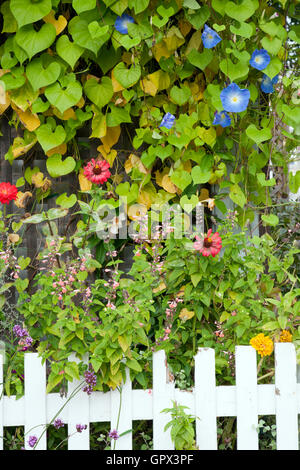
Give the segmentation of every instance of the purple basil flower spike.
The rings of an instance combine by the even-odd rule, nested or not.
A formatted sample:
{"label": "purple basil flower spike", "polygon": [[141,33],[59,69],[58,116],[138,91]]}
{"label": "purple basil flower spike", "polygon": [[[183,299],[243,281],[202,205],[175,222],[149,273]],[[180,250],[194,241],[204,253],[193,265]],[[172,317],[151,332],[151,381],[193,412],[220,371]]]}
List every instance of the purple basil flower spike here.
{"label": "purple basil flower spike", "polygon": [[57,429],[58,429],[62,427],[64,427],[64,425],[63,421],[59,418],[58,418],[54,420],[53,426]]}
{"label": "purple basil flower spike", "polygon": [[109,432],[109,437],[112,439],[116,440],[120,437],[117,431],[118,430],[113,430]]}
{"label": "purple basil flower spike", "polygon": [[76,424],[76,428],[77,432],[80,432],[81,434],[82,431],[87,429],[87,425]]}
{"label": "purple basil flower spike", "polygon": [[33,436],[29,436],[28,445],[32,448],[36,445],[37,441],[37,438],[34,434]]}

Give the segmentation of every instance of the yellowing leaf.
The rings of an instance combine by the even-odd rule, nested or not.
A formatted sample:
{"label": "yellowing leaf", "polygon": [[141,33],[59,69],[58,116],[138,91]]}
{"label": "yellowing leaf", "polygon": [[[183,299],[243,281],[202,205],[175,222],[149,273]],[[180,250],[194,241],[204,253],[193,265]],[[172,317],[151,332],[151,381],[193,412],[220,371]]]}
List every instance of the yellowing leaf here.
{"label": "yellowing leaf", "polygon": [[36,135],[35,137],[34,133],[32,136],[32,140],[29,141],[31,142],[25,143],[24,139],[20,137],[16,137],[13,142],[12,148],[12,152],[14,159],[17,158],[22,155],[27,153],[35,144],[37,141]]}
{"label": "yellowing leaf", "polygon": [[67,121],[71,119],[77,120],[77,117],[73,108],[70,108],[64,111],[64,113],[61,113],[57,108],[53,108],[53,114],[59,118],[59,119]]}
{"label": "yellowing leaf", "polygon": [[56,35],[58,35],[64,30],[67,25],[67,19],[62,15],[60,15],[56,21],[55,17],[55,13],[54,10],[50,10],[52,11],[46,16],[43,19],[45,23],[49,23],[53,25],[55,27],[56,31]]}
{"label": "yellowing leaf", "polygon": [[194,311],[189,311],[185,308],[183,308],[180,313],[179,316],[180,319],[184,322],[185,322],[190,319],[194,317],[195,313]]}
{"label": "yellowing leaf", "polygon": [[141,161],[141,159],[137,156],[134,154],[130,154],[130,155],[126,161],[124,166],[127,174],[134,168],[137,168],[141,173],[145,174],[149,173],[148,172],[146,168]]}
{"label": "yellowing leaf", "polygon": [[200,193],[199,200],[200,201],[207,200],[209,197],[209,193],[208,189],[204,188],[202,188]]}
{"label": "yellowing leaf", "polygon": [[153,289],[152,288],[153,293],[158,293],[165,289],[166,287],[166,283],[165,285],[164,281],[161,281],[158,287],[157,287]]}
{"label": "yellowing leaf", "polygon": [[85,100],[83,96],[82,96],[79,101],[75,106],[79,108],[82,108],[84,106],[85,102]]}
{"label": "yellowing leaf", "polygon": [[154,45],[154,46],[152,49],[153,54],[158,63],[162,57],[166,57],[167,58],[171,56],[173,51],[169,50],[167,46],[164,41],[162,41],[159,43]]}
{"label": "yellowing leaf", "polygon": [[91,190],[92,186],[92,183],[87,179],[83,173],[83,169],[81,169],[79,174],[78,176],[80,188],[81,191],[87,191]]}
{"label": "yellowing leaf", "polygon": [[38,173],[33,174],[31,179],[33,184],[35,185],[35,187],[39,188],[43,186],[44,174],[42,172],[38,172]]}
{"label": "yellowing leaf", "polygon": [[159,91],[169,88],[170,84],[170,78],[168,74],[162,70],[159,70],[147,76],[147,77],[154,85],[157,89]]}
{"label": "yellowing leaf", "polygon": [[108,152],[106,152],[105,147],[102,145],[97,148],[97,149],[101,154],[104,158],[110,165],[112,167],[114,161],[117,155],[117,151],[114,149],[112,149]]}
{"label": "yellowing leaf", "polygon": [[140,85],[143,92],[152,96],[155,96],[158,90],[154,83],[153,84],[151,80],[144,79],[140,80]]}
{"label": "yellowing leaf", "polygon": [[31,132],[32,132],[37,129],[40,125],[41,124],[37,114],[33,114],[28,108],[26,111],[23,111],[19,108],[13,105],[13,108],[19,117],[20,120],[24,126],[25,127]]}
{"label": "yellowing leaf", "polygon": [[109,127],[108,126],[107,131],[105,136],[101,138],[104,148],[106,152],[109,152],[111,148],[114,145],[118,142],[120,136],[121,130],[120,126],[116,126],[114,127]]}
{"label": "yellowing leaf", "polygon": [[180,19],[178,23],[179,27],[179,28],[181,32],[184,37],[189,33],[192,27],[192,25],[187,21],[183,19]]}
{"label": "yellowing leaf", "polygon": [[152,205],[156,198],[156,192],[155,188],[152,183],[149,183],[141,190],[138,197],[137,202],[147,207],[147,209],[150,209],[151,205]]}
{"label": "yellowing leaf", "polygon": [[202,42],[202,32],[200,28],[199,30],[194,33],[191,38],[188,44],[185,52],[185,56],[187,56],[191,51],[195,49],[197,52]]}
{"label": "yellowing leaf", "polygon": [[47,151],[46,154],[49,157],[57,153],[64,155],[67,151],[67,145],[68,144],[64,143]]}
{"label": "yellowing leaf", "polygon": [[114,72],[112,70],[111,76],[112,84],[114,93],[124,90],[124,87],[116,80],[114,76]]}
{"label": "yellowing leaf", "polygon": [[191,83],[187,82],[185,82],[185,86],[186,84],[191,90],[193,97],[195,101],[199,101],[203,99],[203,92],[200,88],[199,84],[198,84],[195,82]]}
{"label": "yellowing leaf", "polygon": [[3,95],[4,91],[3,92],[0,86],[0,93],[1,91],[0,100],[0,114],[1,116],[10,105],[10,98],[7,92]]}
{"label": "yellowing leaf", "polygon": [[169,176],[167,175],[166,175],[162,178],[162,182],[161,186],[168,192],[173,194],[177,192],[177,188],[173,182],[171,181]]}
{"label": "yellowing leaf", "polygon": [[134,204],[130,206],[129,207],[127,211],[128,215],[128,217],[132,220],[136,220],[141,217],[147,214],[147,209],[144,205],[140,204]]}
{"label": "yellowing leaf", "polygon": [[17,193],[17,197],[15,201],[14,202],[17,207],[21,208],[25,208],[27,200],[32,197],[32,193],[28,191],[27,191],[24,193],[20,191]]}

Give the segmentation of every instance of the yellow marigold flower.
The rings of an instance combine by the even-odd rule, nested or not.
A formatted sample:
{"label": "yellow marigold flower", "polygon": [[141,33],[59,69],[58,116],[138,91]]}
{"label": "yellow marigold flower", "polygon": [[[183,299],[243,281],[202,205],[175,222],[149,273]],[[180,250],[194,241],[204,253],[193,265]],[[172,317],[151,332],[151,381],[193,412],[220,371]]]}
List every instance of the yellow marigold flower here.
{"label": "yellow marigold flower", "polygon": [[272,339],[270,337],[266,336],[262,333],[261,333],[251,339],[250,341],[250,345],[256,349],[256,350],[262,357],[265,356],[271,355],[272,352],[274,347]]}
{"label": "yellow marigold flower", "polygon": [[292,342],[292,334],[287,330],[282,330],[281,334],[280,335],[280,342]]}

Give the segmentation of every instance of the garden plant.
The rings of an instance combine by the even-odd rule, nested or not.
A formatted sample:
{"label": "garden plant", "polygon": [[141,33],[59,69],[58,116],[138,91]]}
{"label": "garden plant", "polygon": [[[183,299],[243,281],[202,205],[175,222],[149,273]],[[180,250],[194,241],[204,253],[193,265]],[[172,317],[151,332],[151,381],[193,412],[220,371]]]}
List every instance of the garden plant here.
{"label": "garden plant", "polygon": [[[152,389],[152,352],[165,349],[171,376],[180,390],[193,388],[194,358],[199,347],[213,348],[216,353],[216,376],[218,385],[234,384],[234,354],[236,345],[251,345],[258,353],[258,383],[271,383],[274,378],[274,342],[293,342],[300,365],[299,196],[300,170],[292,172],[291,165],[299,160],[300,108],[299,44],[300,40],[299,3],[294,0],[7,0],[1,2],[0,93],[1,142],[7,142],[6,129],[10,129],[11,142],[0,147],[0,336],[5,368],[4,394],[20,398],[24,392],[24,352],[38,352],[47,367],[47,392],[65,393],[68,381],[82,380],[81,389],[90,396],[95,391],[121,390],[128,368],[134,388]],[[196,449],[194,425],[198,418],[174,401],[168,427],[177,450]],[[91,449],[110,449],[120,436],[118,429],[110,429],[104,424],[92,424]],[[42,430],[34,430],[26,437],[19,428],[5,430],[5,449],[23,449],[25,440],[35,449]],[[47,428],[49,449],[66,449],[68,437],[64,424],[58,414]],[[219,449],[233,449],[236,441],[235,422],[232,418],[218,422]],[[152,449],[152,432],[146,421],[134,428],[134,449]],[[275,425],[260,419],[259,426],[264,448],[274,449]],[[25,252],[31,233],[38,234],[42,241],[36,253]],[[3,179],[5,167],[23,169],[19,178]],[[79,423],[75,432],[85,432],[85,423]]]}

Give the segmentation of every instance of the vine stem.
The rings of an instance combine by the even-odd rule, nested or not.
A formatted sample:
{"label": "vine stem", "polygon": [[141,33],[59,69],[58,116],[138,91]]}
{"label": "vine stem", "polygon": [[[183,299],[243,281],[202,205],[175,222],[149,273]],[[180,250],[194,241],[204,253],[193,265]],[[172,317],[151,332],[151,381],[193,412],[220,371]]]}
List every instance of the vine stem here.
{"label": "vine stem", "polygon": [[[45,428],[41,434],[33,448],[34,449],[35,449],[41,439],[43,435],[47,430],[53,422],[55,419],[60,413],[72,398],[81,390],[84,383],[84,380],[83,382],[79,384],[71,394],[69,398],[66,401],[64,405],[63,405],[52,419],[49,424],[45,426]],[[30,432],[31,430],[27,431]],[[26,434],[28,434],[27,432]]]}
{"label": "vine stem", "polygon": [[[122,392],[123,388],[121,386],[119,392],[120,392],[120,396],[119,407],[118,414],[116,427],[117,431],[119,426],[120,417],[122,402]],[[113,450],[115,450],[116,443],[116,439],[114,442]]]}

